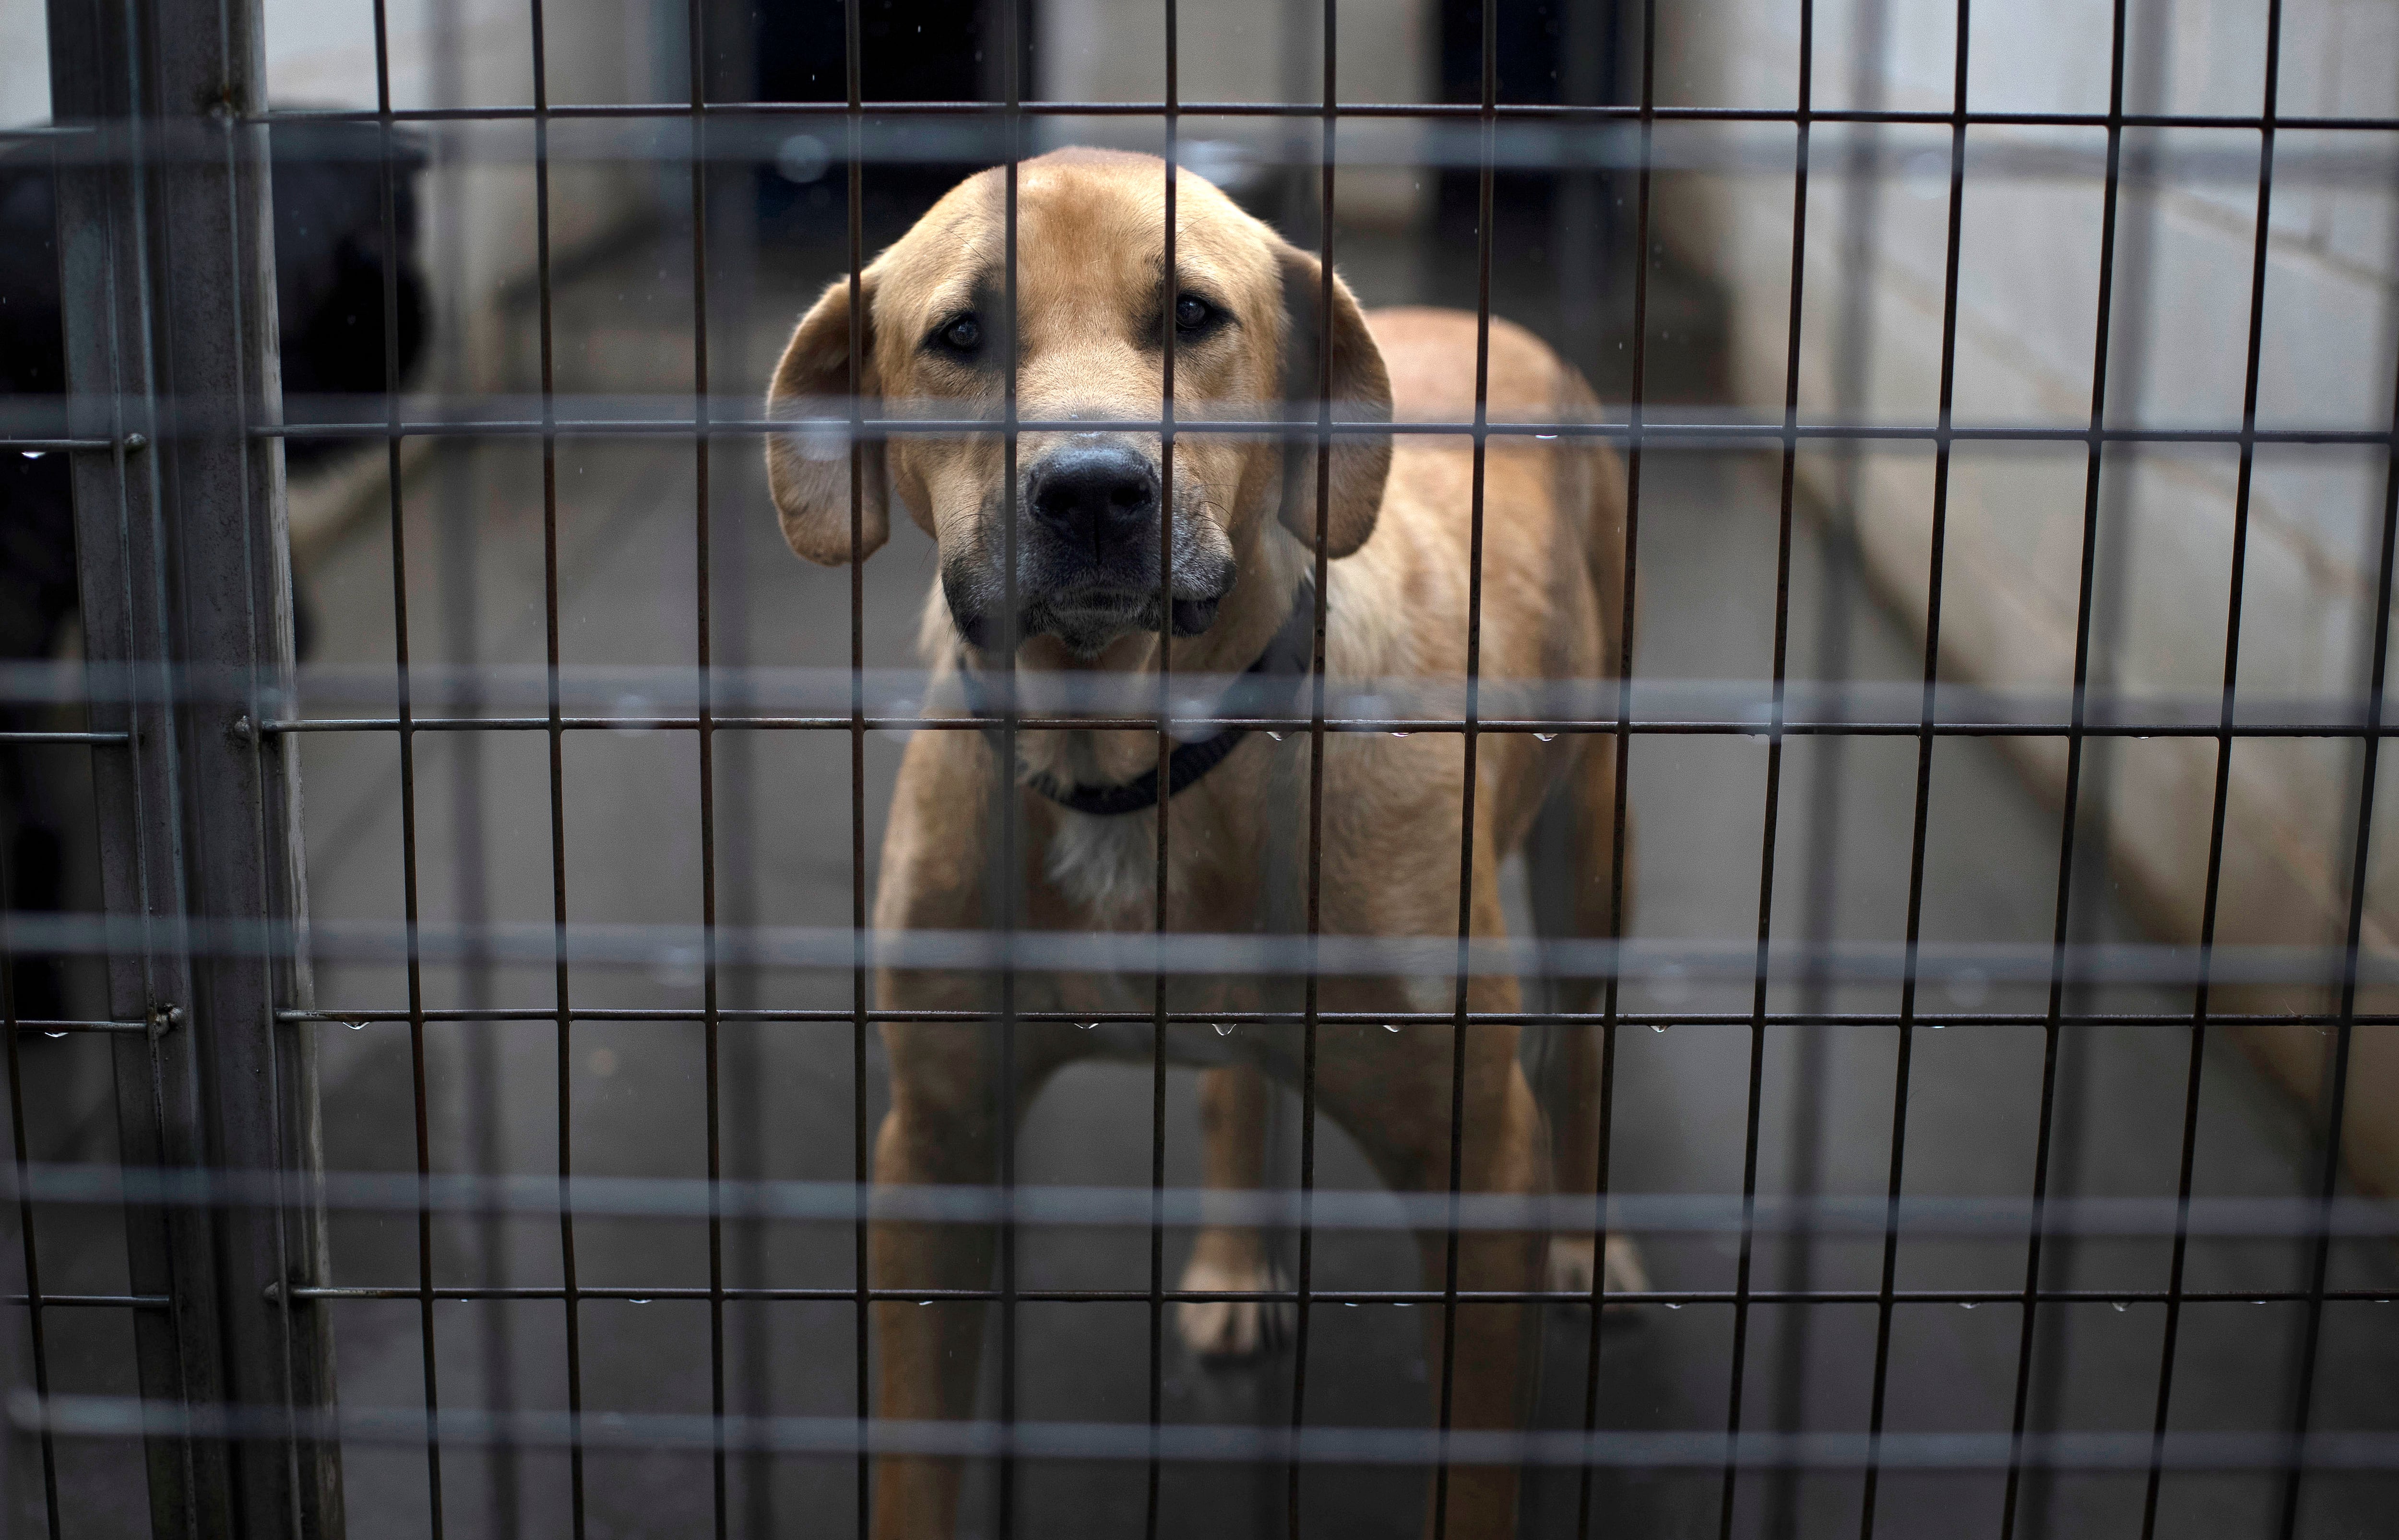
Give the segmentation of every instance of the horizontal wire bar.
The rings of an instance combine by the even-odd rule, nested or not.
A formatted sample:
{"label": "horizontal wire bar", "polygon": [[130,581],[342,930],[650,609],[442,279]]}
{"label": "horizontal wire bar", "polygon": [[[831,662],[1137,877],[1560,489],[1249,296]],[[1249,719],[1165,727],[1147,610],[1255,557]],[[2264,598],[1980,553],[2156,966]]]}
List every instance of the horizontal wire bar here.
{"label": "horizontal wire bar", "polygon": [[[875,1288],[863,1291],[870,1301],[907,1304],[1026,1302],[1044,1303],[1145,1304],[1156,1298],[1171,1303],[1297,1303],[1297,1290],[1042,1290]],[[850,1303],[861,1297],[855,1287],[785,1288],[595,1286],[577,1284],[576,1298],[645,1304],[661,1302]],[[351,1303],[401,1301],[499,1302],[562,1300],[567,1290],[558,1287],[388,1286],[335,1285],[291,1288],[291,1299]],[[1459,1290],[1453,1296],[1438,1290],[1382,1290],[1310,1288],[1306,1297],[1315,1303],[1363,1305],[1440,1305],[1454,1296],[1460,1304],[1590,1305],[1591,1290]],[[1767,1304],[1877,1304],[1886,1297],[1875,1290],[1610,1290],[1604,1295],[1605,1305],[1728,1305],[1741,1299]],[[2187,1304],[2257,1304],[2304,1303],[2319,1297],[2308,1290],[2046,1290],[2034,1296],[2036,1303],[2149,1304],[2175,1299]],[[2022,1304],[2026,1292],[2017,1289],[1897,1290],[1889,1297],[1901,1304]],[[2389,1305],[2399,1296],[2393,1290],[2332,1290],[2320,1296],[2329,1301]],[[1860,1236],[1858,1244],[1877,1244],[1879,1236]]]}
{"label": "horizontal wire bar", "polygon": [[[2134,114],[1678,106],[1608,104],[1501,103],[1486,111],[1502,119],[1636,122],[1834,123],[1907,125],[2243,129],[2399,131],[2399,117],[2301,115]],[[687,102],[553,104],[546,107],[492,106],[396,110],[280,108],[249,117],[251,123],[347,121],[440,122],[653,118],[687,120],[694,116],[849,117],[854,112],[845,101],[713,101],[696,106]],[[1179,101],[1172,110],[1184,116],[1480,120],[1487,109],[1476,103],[1283,102]],[[1163,117],[1170,109],[1164,101],[1048,101],[1009,105],[1000,101],[918,100],[864,103],[858,117],[981,115]]]}
{"label": "horizontal wire bar", "polygon": [[[1661,1031],[1683,1026],[1895,1026],[1905,1020],[1931,1032],[1948,1028],[2060,1025],[2088,1027],[2190,1026],[2194,1012],[1937,1012],[1939,1022],[1925,1019],[1928,1013],[1798,1011],[1474,1011],[1465,1017],[1470,1024],[1539,1026],[1647,1025]],[[277,1020],[353,1027],[412,1022],[556,1022],[556,1007],[405,1008],[345,1009],[278,1010]],[[2247,1013],[2209,1010],[2204,1018],[2210,1026],[2333,1026],[2348,1020],[2363,1025],[2399,1025],[2399,1013],[2338,1012]],[[715,1020],[732,1022],[851,1025],[860,1019],[854,1008],[722,1008],[712,1013]],[[702,1007],[575,1007],[565,1012],[570,1020],[626,1023],[681,1023],[705,1021],[712,1014]],[[1311,1018],[1304,1011],[1169,1011],[1168,1023],[1231,1027],[1303,1025]],[[1018,1021],[1092,1027],[1102,1024],[1141,1025],[1156,1021],[1156,1012],[1019,1010],[1010,1013]],[[1001,1012],[963,1009],[868,1009],[866,1021],[985,1025],[1001,1020]],[[1323,1011],[1312,1019],[1340,1025],[1453,1025],[1457,1013]]]}
{"label": "horizontal wire bar", "polygon": [[[1464,945],[1441,936],[1039,929],[959,930],[630,924],[502,922],[464,926],[377,920],[330,921],[309,925],[188,916],[165,936],[137,917],[21,911],[11,918],[13,943],[24,953],[282,957],[301,951],[324,963],[473,962],[499,966],[571,962],[673,969],[697,965],[712,934],[726,966],[850,971],[862,941],[876,966],[973,972],[1012,968],[1050,972],[1403,978],[1452,973],[1460,965],[1480,977],[1629,978],[1672,988],[1755,979],[1756,950],[1728,939],[1475,937]],[[1887,984],[1910,977],[1964,991],[2051,982],[2053,966],[2067,981],[2093,985],[2313,985],[2346,978],[2371,988],[2399,983],[2399,952],[2325,946],[2090,942],[2057,952],[2038,944],[1788,939],[1772,941],[1764,965],[1776,981]]]}
{"label": "horizontal wire bar", "polygon": [[[1974,443],[2135,443],[2243,446],[2259,444],[2385,446],[2389,431],[2364,427],[2196,428],[2011,426],[1857,425],[1755,423],[1494,422],[1482,428],[1462,423],[1335,421],[1328,430],[1336,435],[1593,439],[1634,444],[1660,441]],[[251,426],[248,434],[259,439],[524,437],[755,437],[778,433],[848,430],[848,421],[629,417],[610,418],[406,419]],[[858,426],[867,439],[916,435],[997,436],[1010,431],[998,421],[977,418],[870,419]],[[1198,418],[1175,423],[1175,432],[1300,439],[1329,431],[1322,426],[1250,419],[1211,421]],[[1092,431],[1096,420],[1019,423],[1016,433]],[[1161,432],[1157,421],[1107,420],[1103,426],[1123,432]]]}
{"label": "horizontal wire bar", "polygon": [[[1754,720],[1621,722],[1606,718],[1523,718],[1476,721],[1477,733],[1687,736],[2067,736],[2130,738],[2216,738],[2359,739],[2399,736],[2399,723],[2245,723],[2228,728],[2211,723],[2078,724],[2066,723],[1783,722],[1777,727]],[[411,717],[409,731],[548,731],[554,725],[576,731],[698,731],[698,719],[680,716],[585,717],[551,719],[529,717]],[[1406,736],[1464,733],[1468,724],[1462,719],[1326,717],[1326,732]],[[867,716],[866,728],[883,731],[996,731],[1010,723],[1005,716]],[[856,720],[850,717],[711,715],[710,728],[768,731],[848,731]],[[1012,719],[1019,730],[1156,731],[1158,717],[1024,715]],[[265,723],[261,730],[268,735],[399,731],[402,724],[396,717],[289,719]],[[1186,716],[1176,712],[1166,718],[1169,727],[1204,727],[1297,734],[1309,729],[1310,718]]]}
{"label": "horizontal wire bar", "polygon": [[[329,1211],[503,1214],[549,1220],[564,1213],[603,1219],[741,1220],[853,1225],[861,1215],[896,1223],[1046,1227],[1245,1225],[1287,1229],[1306,1221],[1317,1229],[1505,1232],[1592,1228],[1597,1200],[1588,1196],[1337,1189],[1219,1189],[1137,1186],[863,1184],[834,1181],[703,1179],[343,1171],[323,1174],[316,1196]],[[2037,1211],[2029,1197],[1925,1196],[1901,1199],[1895,1213],[1884,1196],[1617,1193],[1606,1198],[1606,1228],[1625,1235],[1796,1234],[1830,1240],[1872,1241],[1891,1234],[2018,1244]],[[2044,1234],[2251,1242],[2323,1236],[2368,1240],[2399,1236],[2399,1201],[2372,1198],[2177,1198],[2172,1196],[2050,1199],[2037,1209]],[[21,1198],[46,1204],[137,1204],[224,1210],[279,1207],[291,1201],[278,1173],[243,1169],[173,1169],[31,1163],[21,1169]]]}
{"label": "horizontal wire bar", "polygon": [[[1256,417],[1177,419],[1177,434],[1225,434],[1251,439],[1313,439],[1323,432],[1359,437],[1417,437],[1515,439],[1604,439],[1611,444],[1892,444],[1899,446],[1961,444],[2158,444],[2191,446],[2351,446],[2373,450],[2390,444],[2390,429],[2307,425],[2291,427],[2072,427],[2068,425],[1914,425],[1886,422],[1493,422],[1479,430],[1470,422],[1335,422],[1332,427]],[[244,429],[253,439],[534,439],[547,433],[561,439],[745,439],[793,432],[849,433],[850,420],[777,420],[773,417],[391,417],[340,422],[263,422]],[[987,417],[872,417],[857,426],[871,442],[896,437],[997,437],[1009,430]],[[1161,432],[1161,421],[1127,419],[1019,423],[1016,432],[1091,432],[1095,424],[1121,432]],[[104,439],[0,439],[0,446],[81,451],[116,449]]]}
{"label": "horizontal wire bar", "polygon": [[[1469,421],[1337,419],[1329,425],[1254,415],[1209,417],[1202,402],[1173,423],[1175,433],[1313,440],[1319,435],[1559,439],[1598,439],[1620,443],[2047,444],[2272,445],[2384,447],[2391,441],[2388,427],[2308,424],[2270,426],[2031,424],[1843,423],[1770,420],[1668,421],[1516,419],[1477,426]],[[310,406],[366,411],[382,397],[288,398],[284,409],[304,420],[240,426],[253,439],[378,440],[393,438],[604,437],[750,438],[782,433],[820,435],[845,442],[854,430],[874,440],[898,436],[997,437],[1010,431],[998,418],[942,415],[850,417],[829,410],[766,418],[752,416],[751,398],[724,398],[724,411],[661,413],[655,397],[584,397],[585,403],[621,402],[628,410],[607,414],[465,412],[413,416],[383,412],[353,419],[309,419]],[[1126,417],[1020,421],[1018,434],[1091,431],[1162,432],[1161,419]],[[7,402],[0,422],[44,427],[64,420],[60,397],[30,396]],[[0,437],[0,448],[111,450],[115,442],[95,438]],[[206,407],[179,414],[188,430],[213,432],[223,426]],[[99,410],[106,399],[83,394],[73,399],[75,412]],[[412,396],[402,399],[422,412],[441,399]],[[478,397],[506,408],[518,397]],[[1216,403],[1223,411],[1253,403]]]}
{"label": "horizontal wire bar", "polygon": [[[412,731],[523,731],[549,728],[549,695],[557,686],[561,728],[636,733],[697,730],[699,700],[711,702],[710,723],[763,731],[848,729],[862,684],[864,723],[883,731],[964,731],[1008,723],[1060,729],[1154,732],[1160,724],[1186,739],[1215,728],[1297,732],[1301,719],[1282,714],[1281,691],[1248,674],[1181,673],[1162,712],[1154,682],[1140,674],[1029,671],[984,685],[994,698],[978,713],[965,713],[949,669],[895,666],[862,669],[797,667],[580,666],[551,671],[520,665],[424,665],[408,670]],[[1778,712],[1770,682],[1738,678],[1508,678],[1481,680],[1478,724],[1510,732],[1674,733],[1770,738],[1794,735],[1918,736],[1926,731],[1921,690],[1892,682],[1784,680]],[[2363,701],[2341,696],[2252,696],[2228,728],[2221,696],[2111,690],[2073,698],[2062,688],[1951,682],[1939,687],[1929,729],[1935,734],[2048,736],[2073,730],[2072,705],[2085,733],[2131,737],[2314,736],[2369,738],[2393,729],[2368,720]],[[399,731],[400,719],[382,709],[394,685],[389,671],[321,664],[299,669],[291,687],[231,667],[0,662],[0,702],[58,706],[205,701],[237,707],[273,733]],[[1340,676],[1326,704],[1335,728],[1364,733],[1461,730],[1462,676]],[[331,709],[352,700],[373,702],[364,712]]]}
{"label": "horizontal wire bar", "polygon": [[20,1430],[81,1438],[247,1439],[287,1445],[297,1439],[424,1448],[429,1439],[446,1447],[501,1446],[641,1451],[756,1451],[792,1455],[905,1454],[986,1458],[1409,1466],[1608,1466],[1640,1469],[1802,1466],[1833,1469],[1876,1466],[1927,1470],[1994,1470],[2017,1466],[2101,1470],[2296,1468],[2367,1471],[2399,1469],[2399,1435],[2380,1431],[2230,1432],[1890,1433],[1731,1433],[1700,1430],[1512,1431],[1418,1427],[960,1420],[910,1422],[881,1418],[554,1411],[493,1412],[422,1405],[309,1409],[57,1395],[11,1398],[8,1417]]}
{"label": "horizontal wire bar", "polygon": [[153,1029],[150,1022],[83,1019],[20,1019],[14,1024],[19,1032],[36,1032],[47,1036],[62,1036],[74,1033],[125,1033],[146,1034]]}
{"label": "horizontal wire bar", "polygon": [[[748,693],[803,685],[847,696],[854,672],[848,666],[621,663],[563,663],[554,671],[568,700],[598,689],[633,692],[707,678],[736,682]],[[79,682],[215,681],[233,690],[257,679],[254,669],[226,665],[0,659],[0,701],[61,701],[83,698],[71,690]],[[1737,675],[1641,675],[1634,678],[1635,697],[1720,699],[1738,692],[1761,731],[1769,720],[1770,680]],[[1021,688],[1028,701],[1056,689],[1111,690],[1088,698],[1134,701],[1153,723],[1158,709],[1154,680],[1030,669]],[[553,671],[544,665],[514,662],[454,663],[417,661],[409,677],[440,684],[472,681],[484,692],[493,681],[545,690]],[[1889,679],[1785,677],[1786,691],[1797,701],[1832,694],[1844,700],[1921,699],[1921,682]],[[347,663],[315,663],[295,670],[300,695],[326,689],[390,689],[392,669]],[[1463,674],[1430,672],[1395,675],[1336,673],[1347,693],[1463,690]],[[1581,698],[1616,695],[1621,682],[1613,674],[1532,678],[1498,676],[1484,682],[1510,701],[1530,687],[1581,690]],[[2071,700],[2066,685],[1982,684],[1952,680],[1941,683],[1941,700]],[[2212,728],[2223,696],[2216,687],[2155,695],[2093,688],[2083,694],[2095,708],[2126,701],[2171,703],[2205,713]],[[948,669],[871,665],[858,670],[876,690],[905,682],[917,690],[948,675]],[[1178,671],[1174,682],[1194,691],[1256,682],[1247,673]],[[2301,704],[2366,704],[2364,694],[2261,698],[2288,715]],[[2241,703],[2254,708],[2261,697],[2253,691]],[[995,698],[1005,698],[998,680],[993,680]],[[1597,720],[1617,721],[1612,709]]]}
{"label": "horizontal wire bar", "polygon": [[102,746],[124,745],[130,742],[130,734],[127,732],[43,731],[0,731],[0,744],[31,745],[85,745]]}
{"label": "horizontal wire bar", "polygon": [[[1788,173],[1796,146],[1772,131],[1669,135],[1662,144],[1622,119],[1536,116],[1501,125],[1403,112],[1352,119],[1335,146],[1338,165],[1424,169],[1481,168],[1541,174],[1648,169],[1738,177]],[[937,121],[873,114],[833,121],[753,115],[698,122],[612,115],[548,146],[551,163],[756,168],[832,154],[832,144],[798,142],[839,126],[858,166],[964,169],[1005,161],[1013,151],[1005,121],[969,113]],[[2001,130],[1976,135],[1967,144],[1966,173],[1980,186],[1997,182],[2094,182],[2105,180],[2108,156],[2096,134],[2077,140]],[[1196,176],[1221,181],[1275,168],[1312,167],[1319,158],[1293,141],[1288,122],[1244,115],[1218,122],[1205,136],[1175,136],[1178,162]],[[2210,139],[2158,136],[2144,156],[2143,177],[2153,185],[2189,192],[2205,184],[2245,185],[2256,177],[2256,150],[2213,130]],[[2388,185],[2388,147],[2347,133],[2276,157],[2276,176],[2310,187]],[[536,145],[508,121],[466,119],[440,126],[442,159],[485,166],[526,163]],[[1881,142],[1858,126],[1844,156],[1849,176],[1921,182],[1906,144]],[[369,164],[359,141],[289,123],[275,150],[278,163]],[[1159,154],[1167,150],[1166,138],[1139,115],[1060,125],[1093,147]],[[154,160],[192,162],[206,149],[198,138],[171,135],[150,142]],[[68,164],[107,166],[123,161],[115,145],[101,142],[57,156]],[[424,152],[427,135],[400,129],[403,155]]]}
{"label": "horizontal wire bar", "polygon": [[[165,1295],[107,1294],[46,1294],[39,1299],[42,1308],[71,1307],[154,1309],[164,1310],[171,1307],[171,1298]],[[5,1304],[25,1307],[33,1303],[30,1296],[19,1294],[6,1295]]]}

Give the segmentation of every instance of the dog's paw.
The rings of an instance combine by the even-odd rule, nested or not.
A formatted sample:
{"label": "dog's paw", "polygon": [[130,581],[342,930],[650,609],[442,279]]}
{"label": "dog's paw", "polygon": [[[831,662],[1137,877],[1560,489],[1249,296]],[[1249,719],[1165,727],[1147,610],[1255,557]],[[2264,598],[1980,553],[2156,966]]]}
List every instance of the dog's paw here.
{"label": "dog's paw", "polygon": [[[1280,1351],[1289,1340],[1294,1313],[1289,1301],[1228,1300],[1186,1301],[1176,1303],[1175,1328],[1185,1345],[1200,1358],[1220,1362],[1244,1359]],[[1195,1255],[1186,1266],[1178,1288],[1193,1292],[1272,1291],[1288,1288],[1279,1270],[1265,1262],[1231,1264]]]}
{"label": "dog's paw", "polygon": [[[1561,1232],[1552,1235],[1548,1250],[1548,1289],[1553,1292],[1589,1293],[1593,1284],[1593,1243],[1591,1235]],[[1609,1235],[1605,1250],[1606,1290],[1607,1295],[1647,1292],[1650,1285],[1638,1248],[1627,1236]],[[1625,1308],[1612,1304],[1607,1309]]]}

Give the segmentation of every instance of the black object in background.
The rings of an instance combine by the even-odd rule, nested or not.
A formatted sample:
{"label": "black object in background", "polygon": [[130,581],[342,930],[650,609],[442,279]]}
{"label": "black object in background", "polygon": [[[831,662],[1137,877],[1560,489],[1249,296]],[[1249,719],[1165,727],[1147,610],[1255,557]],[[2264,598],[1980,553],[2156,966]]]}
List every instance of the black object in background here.
{"label": "black object in background", "polygon": [[[861,90],[863,102],[1003,101],[1003,7],[1020,0],[861,0]],[[882,148],[897,155],[869,164],[864,181],[865,243],[871,251],[893,239],[950,185],[998,158],[952,146],[986,130],[986,122],[969,114],[878,119],[874,126]],[[718,94],[770,101],[843,101],[847,100],[846,7],[836,4],[793,4],[762,0],[751,10],[754,77],[746,92],[735,78],[714,83]],[[847,196],[840,121],[793,120],[780,155],[760,169],[758,204],[763,234],[787,238],[846,236]],[[1023,95],[1032,95],[1030,18],[1020,4]]]}
{"label": "black object in background", "polygon": [[[1596,380],[1606,374],[1595,353],[1605,323],[1585,313],[1621,264],[1632,222],[1622,214],[1618,179],[1606,171],[1499,169],[1493,179],[1493,289],[1496,310],[1548,337]],[[1622,25],[1617,0],[1511,0],[1497,11],[1496,98],[1503,105],[1602,105],[1624,101],[1628,74],[1621,57],[1638,25]],[[1480,172],[1470,165],[1448,167],[1439,176],[1435,209],[1436,251],[1431,274],[1438,303],[1471,309],[1476,304]],[[1438,22],[1441,99],[1447,103],[1478,104],[1483,101],[1484,0],[1441,0]]]}
{"label": "black object in background", "polygon": [[[416,176],[426,157],[406,136],[393,136],[390,241],[386,242],[383,135],[373,123],[280,123],[271,131],[273,192],[282,376],[288,419],[296,423],[380,418],[386,384],[386,254],[395,257],[390,293],[396,317],[398,377],[404,383],[424,350],[428,310],[426,279],[413,253],[417,226]],[[74,512],[67,455],[0,453],[0,662],[45,660],[56,655],[78,604]],[[65,385],[53,178],[46,155],[24,151],[0,157],[0,397],[58,399]],[[71,851],[54,798],[45,790],[33,750],[0,743],[0,830],[10,910],[52,912],[63,905]],[[18,954],[10,966],[15,1012],[25,1020],[68,1016],[63,969],[56,959]],[[286,462],[296,474],[319,465],[357,440],[296,438],[286,442]],[[0,699],[0,730],[34,730],[43,725],[36,711]],[[299,646],[306,651],[307,615],[294,606]]]}
{"label": "black object in background", "polygon": [[[278,124],[271,136],[282,382],[288,415],[293,422],[356,420],[382,415],[382,401],[342,401],[343,396],[381,396],[386,388],[386,248],[381,133],[373,123],[305,122]],[[392,229],[397,254],[395,304],[399,379],[405,384],[422,354],[428,324],[427,284],[414,254],[418,224],[415,180],[425,164],[425,151],[413,138],[395,133],[392,142]],[[287,439],[287,465],[304,473],[353,440]]]}

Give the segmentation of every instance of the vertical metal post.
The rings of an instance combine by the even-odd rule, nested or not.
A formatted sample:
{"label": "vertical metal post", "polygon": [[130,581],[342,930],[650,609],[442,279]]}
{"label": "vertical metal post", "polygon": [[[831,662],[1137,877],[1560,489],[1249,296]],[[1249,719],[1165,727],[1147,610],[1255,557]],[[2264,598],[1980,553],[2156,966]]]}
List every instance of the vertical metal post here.
{"label": "vertical metal post", "polygon": [[146,1450],[156,1533],[338,1537],[342,1532],[338,1446],[313,1439],[307,1417],[332,1400],[330,1335],[319,1307],[292,1300],[290,1286],[322,1282],[327,1267],[313,1180],[321,1168],[311,1026],[278,1023],[277,1007],[307,1006],[293,745],[266,729],[291,697],[292,638],[281,445],[247,430],[280,415],[259,0],[50,0],[52,93],[58,121],[90,128],[96,151],[61,169],[60,219],[70,399],[78,434],[114,446],[75,454],[75,484],[87,657],[139,689],[96,692],[95,723],[132,736],[94,761],[108,914],[141,938],[111,955],[111,1014],[152,1022],[152,1031],[117,1039],[121,1132],[126,1165],[221,1172],[264,1195],[211,1208],[173,1207],[129,1215],[131,1286],[172,1297],[170,1312],[135,1317],[142,1396],[291,1425],[291,1438],[152,1438]]}

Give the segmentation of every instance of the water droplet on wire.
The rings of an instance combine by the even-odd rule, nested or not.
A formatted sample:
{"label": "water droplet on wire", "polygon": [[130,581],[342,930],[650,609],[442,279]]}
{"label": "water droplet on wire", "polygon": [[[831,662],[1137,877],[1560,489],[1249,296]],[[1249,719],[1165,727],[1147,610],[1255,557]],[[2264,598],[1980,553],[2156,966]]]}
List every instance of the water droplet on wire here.
{"label": "water droplet on wire", "polygon": [[1389,1023],[1384,1023],[1384,1030],[1388,1033],[1399,1033],[1401,1029],[1398,1025]]}
{"label": "water droplet on wire", "polygon": [[64,1031],[57,1031],[53,1032],[47,1032],[43,1034],[47,1038],[56,1039],[62,1038],[69,1034]]}
{"label": "water droplet on wire", "polygon": [[1272,742],[1280,743],[1284,741],[1285,735],[1281,731],[1272,730],[1267,730],[1267,735]]}
{"label": "water droplet on wire", "polygon": [[1224,1023],[1214,1023],[1214,1030],[1220,1037],[1229,1036],[1234,1030],[1234,1025]]}
{"label": "water droplet on wire", "polygon": [[1653,1025],[1653,1033],[1660,1034],[1665,1033],[1669,1029],[1669,1024],[1660,1023]]}
{"label": "water droplet on wire", "polygon": [[1555,732],[1538,732],[1534,735],[1538,741],[1545,743],[1554,741],[1558,736]]}
{"label": "water droplet on wire", "polygon": [[1971,1311],[1976,1307],[1974,1302],[1968,1302],[1960,1301],[1960,1309]]}
{"label": "water droplet on wire", "polygon": [[635,1305],[647,1305],[653,1302],[648,1298],[629,1298],[629,1304]]}
{"label": "water droplet on wire", "polygon": [[2127,1302],[2120,1300],[2112,1302],[2112,1308],[2117,1313],[2125,1313],[2128,1308]]}

